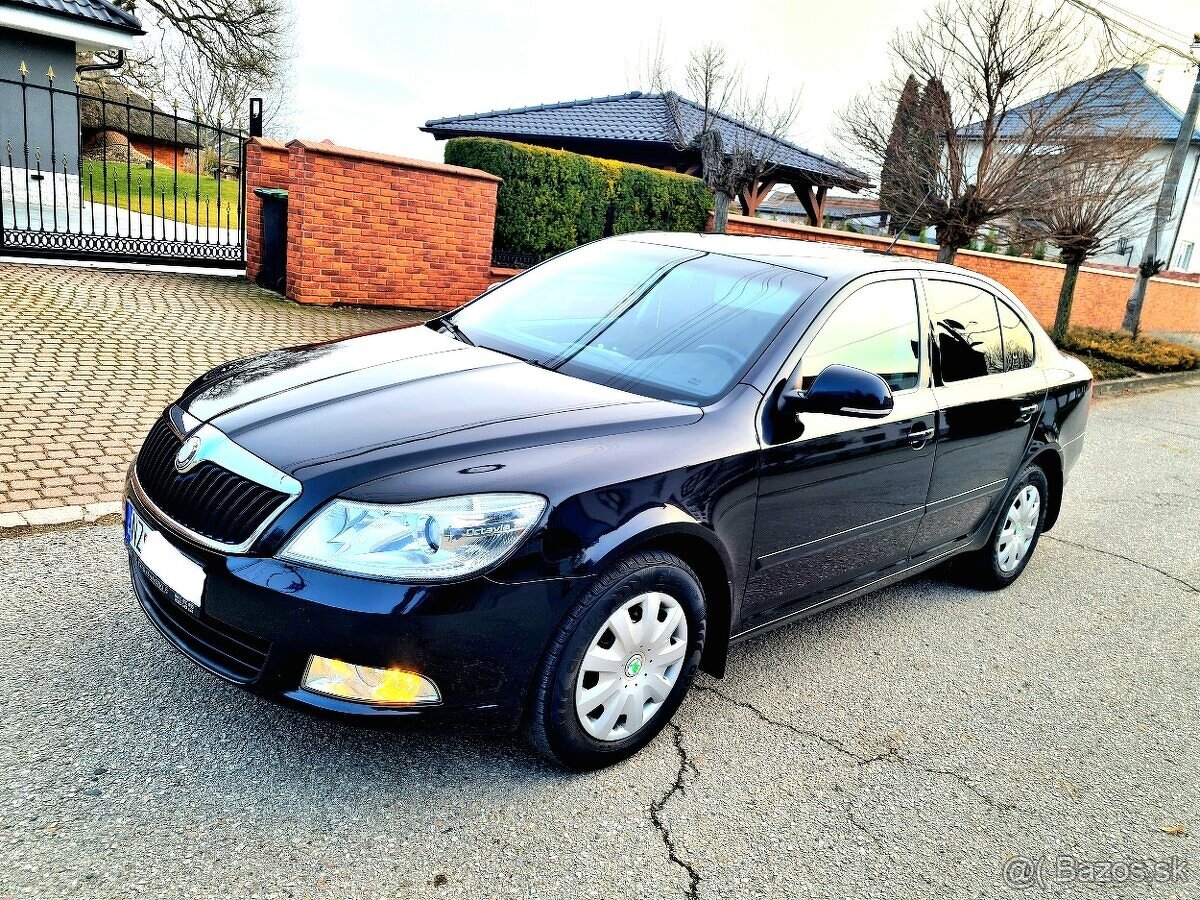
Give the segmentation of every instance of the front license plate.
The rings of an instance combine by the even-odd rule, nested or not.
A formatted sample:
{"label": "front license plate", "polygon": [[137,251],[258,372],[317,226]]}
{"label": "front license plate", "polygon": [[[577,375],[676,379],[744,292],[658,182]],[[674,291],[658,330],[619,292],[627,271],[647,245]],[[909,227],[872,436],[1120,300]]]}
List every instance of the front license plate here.
{"label": "front license plate", "polygon": [[200,609],[205,580],[204,569],[174,547],[156,530],[147,525],[132,505],[127,500],[125,522],[126,541],[151,576],[163,587],[196,610]]}

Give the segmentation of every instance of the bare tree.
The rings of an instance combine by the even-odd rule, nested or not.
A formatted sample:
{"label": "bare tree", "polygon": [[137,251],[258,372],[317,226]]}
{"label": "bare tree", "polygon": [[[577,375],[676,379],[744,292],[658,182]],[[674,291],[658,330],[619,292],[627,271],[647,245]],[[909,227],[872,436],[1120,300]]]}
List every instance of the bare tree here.
{"label": "bare tree", "polygon": [[652,88],[666,97],[673,140],[677,150],[699,153],[700,176],[714,197],[714,232],[726,232],[730,204],[774,168],[772,159],[799,114],[799,98],[794,95],[783,103],[775,101],[767,81],[757,90],[747,90],[742,70],[730,60],[725,47],[710,42],[690,52],[684,71],[684,97],[674,91],[662,60],[661,43],[656,59],[651,62]]}
{"label": "bare tree", "polygon": [[1158,142],[1141,137],[1143,123],[1135,120],[1128,123],[1123,133],[1107,133],[1100,137],[1082,140],[1064,149],[1065,161],[1057,167],[1056,180],[1061,182],[1053,192],[1053,201],[1045,206],[1039,217],[1046,241],[1059,249],[1061,261],[1066,264],[1052,335],[1057,342],[1064,339],[1069,328],[1074,296],[1079,270],[1086,260],[1110,248],[1125,231],[1146,219],[1151,211],[1161,175],[1161,167],[1150,154]]}
{"label": "bare tree", "polygon": [[[878,169],[887,157],[893,114],[911,75],[926,87],[911,128],[918,134],[935,135],[934,146],[902,158],[920,161],[899,172],[891,155],[890,188],[901,205],[916,210],[914,228],[935,227],[941,262],[952,262],[958,250],[967,246],[985,223],[1039,209],[1064,182],[1055,169],[1066,162],[1060,148],[1093,130],[1099,103],[1110,115],[1119,98],[1103,95],[1108,82],[1084,78],[1103,69],[1103,47],[1082,24],[1080,16],[1060,3],[1044,8],[1027,0],[940,0],[913,30],[896,33],[889,46],[894,70],[888,82],[854,99],[842,115],[841,138]],[[1054,102],[1030,105],[1026,102],[1057,91]]]}
{"label": "bare tree", "polygon": [[278,121],[286,110],[286,86],[294,53],[292,12],[287,0],[116,0],[117,4],[139,16],[147,33],[127,55],[117,77],[144,94],[166,99],[208,121],[235,125],[245,114],[250,96],[265,96],[269,118]]}

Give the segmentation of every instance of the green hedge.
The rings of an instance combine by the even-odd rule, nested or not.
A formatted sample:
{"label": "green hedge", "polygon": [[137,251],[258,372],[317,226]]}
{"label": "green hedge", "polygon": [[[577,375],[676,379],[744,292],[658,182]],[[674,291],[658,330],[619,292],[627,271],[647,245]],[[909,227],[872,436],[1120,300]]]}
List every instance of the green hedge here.
{"label": "green hedge", "polygon": [[698,179],[642,166],[489,138],[454,138],[446,143],[445,161],[450,164],[481,169],[503,178],[498,193],[495,241],[497,249],[550,256],[604,236],[611,208],[612,234],[649,230],[704,231],[712,204],[711,195]]}

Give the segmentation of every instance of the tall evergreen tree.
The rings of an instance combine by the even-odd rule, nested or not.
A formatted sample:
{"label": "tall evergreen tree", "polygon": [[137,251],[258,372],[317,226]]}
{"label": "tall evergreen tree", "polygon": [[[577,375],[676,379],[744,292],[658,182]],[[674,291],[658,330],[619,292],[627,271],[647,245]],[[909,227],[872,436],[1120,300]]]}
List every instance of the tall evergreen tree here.
{"label": "tall evergreen tree", "polygon": [[912,210],[908,197],[906,171],[910,165],[920,96],[920,86],[915,76],[909,75],[898,102],[882,165],[880,184],[880,208],[889,214],[893,227],[900,227],[911,217]]}
{"label": "tall evergreen tree", "polygon": [[[952,125],[951,100],[940,79],[932,76],[927,82],[921,96],[915,116],[912,162],[912,173],[909,186],[911,209],[915,211],[919,205],[938,202],[936,186],[942,166],[942,153],[959,154],[959,147],[946,139]],[[964,189],[964,194],[969,194],[969,189]]]}

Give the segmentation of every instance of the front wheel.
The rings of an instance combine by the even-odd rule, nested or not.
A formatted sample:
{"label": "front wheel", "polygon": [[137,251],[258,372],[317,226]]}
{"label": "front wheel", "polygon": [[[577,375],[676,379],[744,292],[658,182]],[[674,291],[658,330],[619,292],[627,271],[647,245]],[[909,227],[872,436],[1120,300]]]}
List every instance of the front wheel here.
{"label": "front wheel", "polygon": [[703,593],[696,575],[678,556],[648,550],[624,558],[607,569],[570,611],[550,646],[537,681],[526,732],[531,744],[543,755],[571,769],[586,770],[610,765],[636,753],[661,731],[681,703],[697,671],[703,647],[706,621]]}
{"label": "front wheel", "polygon": [[1017,480],[1003,502],[1002,511],[986,545],[979,550],[965,556],[955,567],[967,583],[983,589],[994,590],[1006,587],[1020,576],[1033,554],[1044,526],[1048,495],[1048,482],[1042,470],[1036,466],[1028,466]]}

